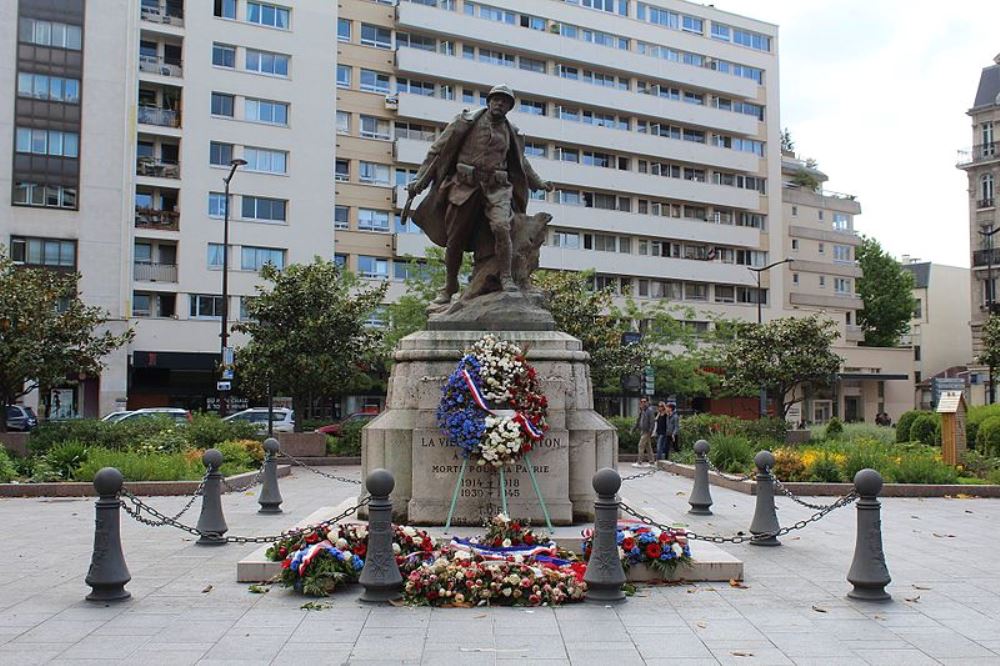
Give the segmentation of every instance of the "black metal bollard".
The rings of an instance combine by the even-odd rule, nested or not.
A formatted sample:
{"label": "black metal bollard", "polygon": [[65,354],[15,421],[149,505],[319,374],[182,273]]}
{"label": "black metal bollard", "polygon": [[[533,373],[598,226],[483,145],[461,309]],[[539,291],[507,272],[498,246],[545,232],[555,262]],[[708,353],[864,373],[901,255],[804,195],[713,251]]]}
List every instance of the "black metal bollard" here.
{"label": "black metal bollard", "polygon": [[392,517],[392,506],[390,495],[394,487],[394,478],[387,469],[375,469],[366,478],[366,487],[371,497],[368,507],[368,544],[364,567],[358,581],[365,588],[358,600],[368,602],[383,602],[400,599],[403,581],[392,547],[393,530],[391,521]]}
{"label": "black metal bollard", "polygon": [[713,502],[711,497],[708,471],[709,473],[708,454],[711,445],[705,440],[698,440],[694,445],[694,451],[696,455],[694,484],[689,501],[691,507],[687,513],[698,515],[712,515],[711,506]]}
{"label": "black metal bollard", "polygon": [[87,601],[108,602],[126,600],[132,596],[124,587],[131,579],[123,554],[120,532],[120,510],[122,505],[119,495],[123,485],[123,475],[118,469],[107,467],[98,471],[92,483],[100,498],[96,502],[95,536],[91,564],[84,582],[93,589],[86,597]]}
{"label": "black metal bollard", "polygon": [[761,450],[755,457],[754,462],[757,468],[756,481],[756,497],[755,512],[749,530],[755,536],[750,540],[750,545],[767,546],[777,546],[782,545],[773,533],[777,532],[780,528],[775,509],[773,478],[770,471],[776,461],[771,451]]}
{"label": "black metal bollard", "polygon": [[280,506],[283,501],[278,485],[277,470],[277,457],[280,447],[279,442],[273,438],[268,438],[263,443],[265,455],[262,484],[258,500],[260,507],[258,514],[278,514],[283,512]]}
{"label": "black metal bollard", "polygon": [[223,535],[229,530],[223,513],[221,498],[223,476],[219,470],[223,460],[223,456],[221,452],[215,449],[208,449],[202,456],[203,463],[209,470],[203,488],[201,512],[196,527],[201,533],[212,533],[203,535],[195,542],[200,545],[206,545],[219,546],[227,543]]}
{"label": "black metal bollard", "polygon": [[885,591],[885,587],[892,581],[887,567],[882,543],[879,494],[883,486],[882,476],[876,471],[871,469],[862,469],[855,474],[854,481],[855,488],[860,498],[857,503],[857,525],[856,544],[852,563],[847,578],[854,588],[846,595],[850,598],[867,601],[891,601],[891,595]]}
{"label": "black metal bollard", "polygon": [[607,604],[624,602],[627,598],[622,588],[626,580],[617,546],[618,499],[616,495],[621,486],[622,481],[618,473],[610,468],[602,468],[593,475],[593,487],[598,496],[595,502],[595,522],[591,553],[584,579],[588,587],[585,598],[587,602]]}

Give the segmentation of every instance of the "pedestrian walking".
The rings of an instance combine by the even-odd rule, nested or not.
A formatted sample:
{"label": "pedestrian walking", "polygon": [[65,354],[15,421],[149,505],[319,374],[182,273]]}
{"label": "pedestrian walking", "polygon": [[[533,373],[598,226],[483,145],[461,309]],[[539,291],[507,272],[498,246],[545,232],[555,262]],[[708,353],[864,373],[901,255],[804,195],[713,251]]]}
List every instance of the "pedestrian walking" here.
{"label": "pedestrian walking", "polygon": [[670,444],[668,432],[668,414],[666,402],[660,401],[657,406],[656,428],[654,432],[657,444],[657,460],[665,460],[669,458],[669,451]]}
{"label": "pedestrian walking", "polygon": [[656,411],[649,403],[648,398],[642,397],[640,403],[635,428],[640,433],[637,460],[632,467],[644,467],[655,463],[655,458],[652,446],[652,436],[656,421]]}
{"label": "pedestrian walking", "polygon": [[666,405],[666,412],[667,416],[666,423],[666,433],[668,440],[670,449],[676,452],[680,453],[680,419],[679,415],[676,411],[676,406],[673,402]]}

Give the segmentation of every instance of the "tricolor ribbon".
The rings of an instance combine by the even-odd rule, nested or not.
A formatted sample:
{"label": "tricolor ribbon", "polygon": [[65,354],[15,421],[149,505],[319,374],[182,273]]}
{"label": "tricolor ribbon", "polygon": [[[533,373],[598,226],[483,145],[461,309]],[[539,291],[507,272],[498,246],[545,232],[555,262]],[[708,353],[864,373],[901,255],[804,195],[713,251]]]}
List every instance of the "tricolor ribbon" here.
{"label": "tricolor ribbon", "polygon": [[[461,369],[462,376],[475,404],[488,413],[495,416],[495,412],[490,408],[476,383],[467,369]],[[519,424],[527,436],[532,440],[538,441],[543,437],[543,433],[521,412],[516,412],[512,419]]]}

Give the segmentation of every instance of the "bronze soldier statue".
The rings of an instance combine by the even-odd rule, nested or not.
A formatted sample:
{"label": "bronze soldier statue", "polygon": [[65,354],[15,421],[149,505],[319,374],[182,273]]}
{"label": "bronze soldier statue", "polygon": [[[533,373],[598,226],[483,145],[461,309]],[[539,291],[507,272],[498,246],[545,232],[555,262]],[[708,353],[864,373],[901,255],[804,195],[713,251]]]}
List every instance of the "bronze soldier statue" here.
{"label": "bronze soldier statue", "polygon": [[452,121],[430,148],[413,181],[406,186],[410,197],[414,197],[433,183],[430,192],[414,212],[413,220],[435,244],[445,247],[446,284],[433,303],[446,306],[458,289],[458,275],[464,251],[477,252],[477,262],[483,254],[495,255],[499,269],[498,279],[502,291],[516,292],[520,289],[512,278],[512,253],[511,226],[516,214],[525,214],[530,189],[552,191],[553,185],[538,176],[524,157],[524,137],[506,117],[516,102],[512,89],[505,85],[497,85],[489,91],[486,108],[473,111],[466,109]]}

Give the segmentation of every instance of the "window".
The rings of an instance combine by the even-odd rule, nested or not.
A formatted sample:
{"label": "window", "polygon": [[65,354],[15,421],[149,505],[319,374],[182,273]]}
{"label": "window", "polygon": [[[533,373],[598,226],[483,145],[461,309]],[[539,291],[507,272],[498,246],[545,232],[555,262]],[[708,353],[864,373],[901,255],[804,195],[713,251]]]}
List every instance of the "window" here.
{"label": "window", "polygon": [[351,87],[352,69],[350,66],[337,64],[337,87],[343,88],[347,88]]}
{"label": "window", "polygon": [[42,267],[76,269],[76,241],[33,237],[24,237],[12,236],[10,240],[10,249],[12,261],[18,264]]}
{"label": "window", "polygon": [[351,20],[343,18],[338,18],[338,28],[337,37],[338,41],[347,42],[351,42]]}
{"label": "window", "polygon": [[214,142],[210,142],[210,164],[218,166],[230,166],[233,156],[233,144]]}
{"label": "window", "polygon": [[18,95],[22,97],[31,97],[37,99],[74,104],[79,104],[80,88],[80,80],[37,74],[19,72],[17,82]]}
{"label": "window", "polygon": [[288,73],[289,57],[287,55],[252,49],[246,49],[245,68],[247,71],[277,76],[287,77]]}
{"label": "window", "polygon": [[513,55],[489,49],[479,48],[479,61],[489,64],[510,67],[514,67],[515,60]]}
{"label": "window", "polygon": [[726,41],[731,41],[731,28],[726,25],[713,22],[711,28],[711,38]]}
{"label": "window", "polygon": [[388,211],[381,211],[362,208],[358,210],[358,229],[366,231],[390,232],[389,217]]}
{"label": "window", "polygon": [[922,310],[922,299],[917,298],[914,302],[914,307],[913,311],[912,318],[917,319],[923,319]]}
{"label": "window", "polygon": [[350,175],[349,160],[337,158],[335,162],[335,181],[346,182],[350,180]]}
{"label": "window", "polygon": [[768,289],[758,289],[754,287],[737,287],[737,302],[747,304],[756,304],[759,300],[762,305],[766,305]]}
{"label": "window", "polygon": [[77,209],[77,192],[76,188],[27,182],[16,182],[14,188],[12,200],[12,205],[18,205],[40,207],[49,207],[71,209]]}
{"label": "window", "polygon": [[818,212],[818,218],[819,220],[823,220],[824,218],[824,211],[820,210]]}
{"label": "window", "polygon": [[821,254],[825,254],[825,245],[823,242],[819,242],[818,245],[818,253]]}
{"label": "window", "polygon": [[33,128],[27,128],[17,127],[16,132],[16,152],[37,154],[71,158],[77,158],[79,149],[79,135],[75,133]]}
{"label": "window", "polygon": [[834,290],[837,295],[853,295],[852,284],[851,279],[838,277],[834,279]]}
{"label": "window", "polygon": [[346,269],[347,265],[347,261],[348,257],[344,254],[335,254],[333,258],[334,262],[337,267],[342,269]]}
{"label": "window", "polygon": [[245,101],[245,119],[249,121],[278,125],[287,125],[288,113],[288,103],[279,102],[247,98]]}
{"label": "window", "polygon": [[229,19],[236,19],[236,0],[214,0],[214,9],[213,14],[217,17]]}
{"label": "window", "polygon": [[207,267],[210,269],[221,269],[224,265],[225,260],[223,244],[217,243],[207,243]]}
{"label": "window", "polygon": [[986,173],[981,176],[980,181],[980,190],[981,194],[980,201],[980,207],[992,207],[995,196],[995,180],[992,173]]}
{"label": "window", "polygon": [[700,283],[686,282],[684,285],[684,299],[694,301],[708,301],[708,285]]}
{"label": "window", "polygon": [[220,296],[197,294],[190,294],[190,317],[195,318],[221,318],[224,307],[224,299]]}
{"label": "window", "polygon": [[735,286],[716,285],[714,288],[714,301],[718,303],[735,303]]}
{"label": "window", "polygon": [[523,70],[531,71],[541,73],[545,73],[547,68],[545,60],[539,60],[520,55],[518,62],[519,68]]}
{"label": "window", "polygon": [[799,273],[793,273],[792,276],[792,281],[794,285],[798,285],[799,283]]}
{"label": "window", "polygon": [[284,268],[285,262],[285,250],[261,247],[243,246],[241,249],[241,270],[246,270],[259,271],[266,264],[270,263],[279,270]]}
{"label": "window", "polygon": [[404,32],[396,32],[396,44],[397,48],[407,47],[427,51],[432,53],[437,51],[437,42],[435,38],[419,35],[414,35]]}
{"label": "window", "polygon": [[524,145],[524,153],[526,157],[545,157],[547,153],[546,148],[546,144],[526,141]]}
{"label": "window", "polygon": [[363,161],[359,161],[359,180],[363,183],[379,185],[390,185],[390,167],[387,165]]}
{"label": "window", "polygon": [[799,243],[798,239],[792,239],[791,242],[791,249],[794,250],[798,250],[799,248]]}
{"label": "window", "polygon": [[579,5],[583,7],[606,12],[619,14],[625,16],[627,15],[627,0],[564,0],[570,4]]}
{"label": "window", "polygon": [[349,112],[341,111],[336,111],[336,130],[338,134],[350,134],[351,119],[351,115]]}
{"label": "window", "polygon": [[845,245],[839,245],[835,244],[833,247],[833,253],[834,261],[849,263],[852,261],[851,256],[851,246]]}
{"label": "window", "polygon": [[737,28],[733,28],[733,42],[737,44],[761,51],[770,51],[770,37],[762,34]]}
{"label": "window", "polygon": [[388,271],[389,263],[388,259],[362,255],[358,255],[358,271],[361,276],[366,278],[381,279],[388,279]]}
{"label": "window", "polygon": [[552,243],[553,247],[560,247],[570,249],[580,249],[580,234],[575,232],[562,231],[558,230],[553,232]]}
{"label": "window", "polygon": [[80,51],[82,44],[82,31],[81,26],[22,17],[19,26],[19,41],[38,45]]}
{"label": "window", "polygon": [[247,21],[251,23],[283,29],[289,29],[290,10],[286,8],[254,1],[250,0],[247,4]]}
{"label": "window", "polygon": [[210,192],[208,202],[208,213],[209,217],[220,218],[224,217],[226,207],[225,194],[218,192]]}
{"label": "window", "polygon": [[820,275],[818,279],[819,287],[821,288],[825,288],[826,283],[825,278],[825,276],[821,275]]}
{"label": "window", "polygon": [[362,69],[360,73],[360,89],[364,91],[382,93],[386,94],[390,92],[390,79],[389,75],[371,70]]}
{"label": "window", "polygon": [[397,167],[394,170],[394,179],[395,187],[404,187],[411,181],[415,180],[417,169],[409,169]]}
{"label": "window", "polygon": [[349,229],[349,207],[340,205],[335,205],[334,228],[337,229]]}
{"label": "window", "polygon": [[837,231],[851,231],[851,218],[847,214],[839,213],[833,213],[833,229]]}
{"label": "window", "polygon": [[371,116],[361,116],[361,136],[371,139],[383,139],[387,141],[392,138],[389,132],[389,121]]}
{"label": "window", "polygon": [[132,315],[136,317],[148,317],[152,316],[152,295],[147,293],[142,293],[134,292],[132,302]]}
{"label": "window", "polygon": [[797,206],[792,206],[791,209],[791,215],[795,218],[798,214],[798,210]]}
{"label": "window", "polygon": [[379,49],[392,49],[392,30],[375,25],[370,25],[366,23],[361,23],[361,43],[366,46],[373,46]]}
{"label": "window", "polygon": [[234,117],[234,95],[215,92],[211,92],[211,114],[217,116]]}
{"label": "window", "polygon": [[217,43],[213,43],[212,54],[212,64],[216,66],[231,68],[235,68],[236,48],[233,46]]}
{"label": "window", "polygon": [[243,195],[242,200],[242,218],[249,219],[261,220],[269,222],[282,222],[286,220],[286,208],[287,204],[286,200]]}
{"label": "window", "polygon": [[285,174],[287,171],[287,152],[283,151],[246,147],[244,150],[244,159],[247,161],[246,170],[275,174]]}

